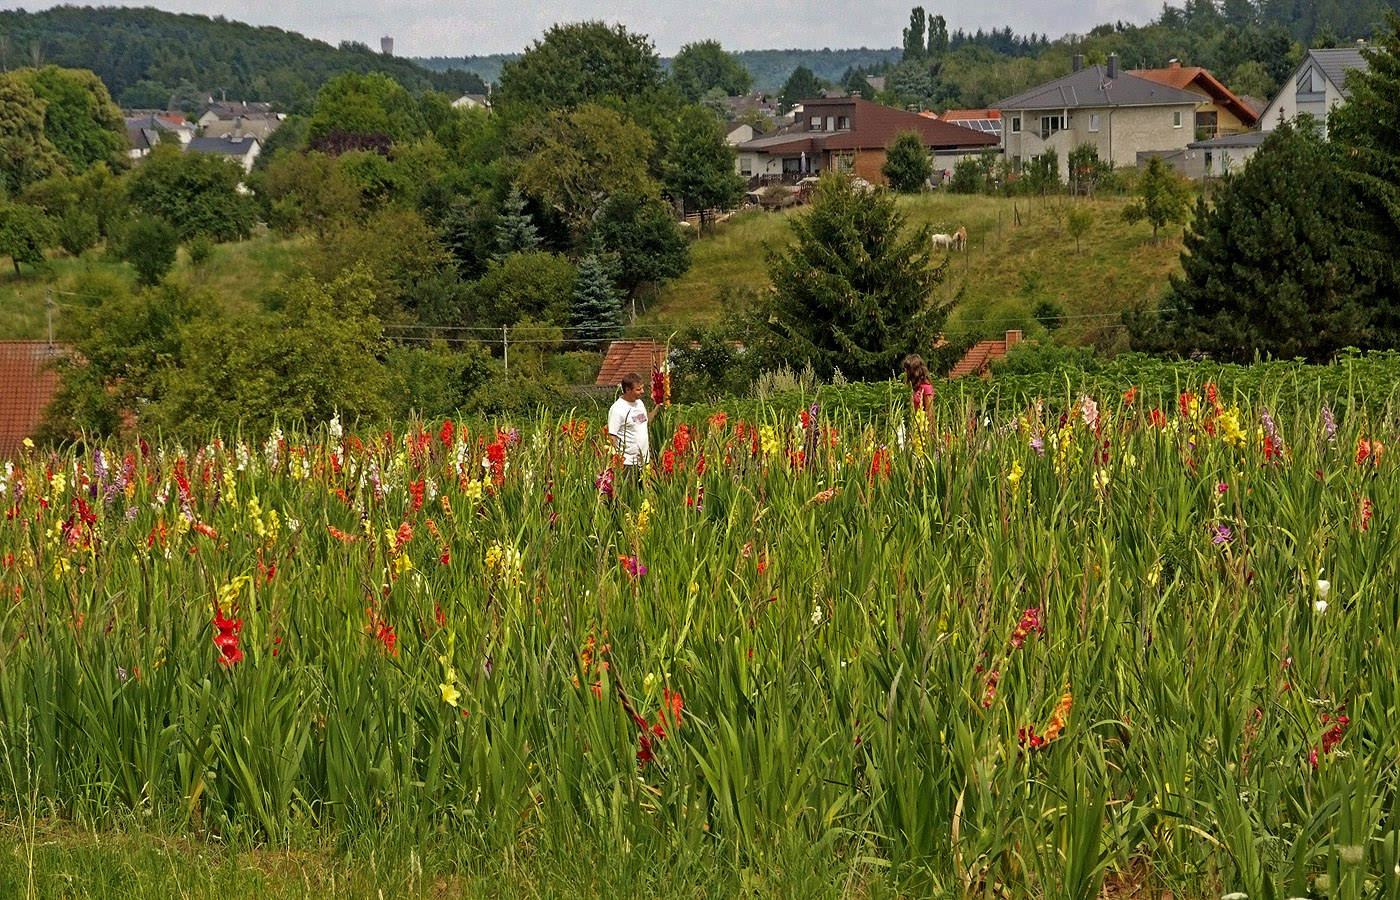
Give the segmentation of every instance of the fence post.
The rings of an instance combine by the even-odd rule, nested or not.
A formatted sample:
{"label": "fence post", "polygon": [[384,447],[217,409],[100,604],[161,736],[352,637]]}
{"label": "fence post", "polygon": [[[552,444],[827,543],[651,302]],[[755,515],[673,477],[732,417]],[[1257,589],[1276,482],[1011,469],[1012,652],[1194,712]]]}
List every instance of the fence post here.
{"label": "fence post", "polygon": [[52,287],[47,292],[45,307],[46,307],[47,333],[49,350],[52,351],[54,339],[53,338],[53,312],[54,304]]}

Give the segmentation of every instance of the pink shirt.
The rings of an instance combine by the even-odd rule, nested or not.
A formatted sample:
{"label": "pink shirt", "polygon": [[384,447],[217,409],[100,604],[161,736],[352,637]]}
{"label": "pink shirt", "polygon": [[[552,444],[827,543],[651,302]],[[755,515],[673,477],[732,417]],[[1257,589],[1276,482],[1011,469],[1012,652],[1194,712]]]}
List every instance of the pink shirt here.
{"label": "pink shirt", "polygon": [[925,382],[913,389],[912,396],[912,404],[916,409],[920,409],[924,408],[925,403],[933,398],[934,394],[934,389],[930,383]]}

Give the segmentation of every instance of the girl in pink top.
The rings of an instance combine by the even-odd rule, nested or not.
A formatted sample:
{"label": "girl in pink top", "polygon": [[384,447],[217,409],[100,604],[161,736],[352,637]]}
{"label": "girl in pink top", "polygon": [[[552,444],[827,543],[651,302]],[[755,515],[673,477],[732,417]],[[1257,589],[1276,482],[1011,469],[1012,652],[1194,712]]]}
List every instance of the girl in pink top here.
{"label": "girl in pink top", "polygon": [[912,405],[916,411],[922,411],[931,423],[934,392],[926,363],[919,354],[911,354],[902,361],[905,375],[911,390]]}

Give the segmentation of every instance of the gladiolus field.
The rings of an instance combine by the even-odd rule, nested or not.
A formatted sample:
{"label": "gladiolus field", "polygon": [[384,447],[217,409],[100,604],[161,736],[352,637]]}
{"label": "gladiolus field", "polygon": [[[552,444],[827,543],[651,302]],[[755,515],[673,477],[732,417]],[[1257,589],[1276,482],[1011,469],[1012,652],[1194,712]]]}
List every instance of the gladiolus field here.
{"label": "gladiolus field", "polygon": [[374,434],[328,426],[185,446],[140,442],[25,451],[0,478],[0,815],[10,829],[0,879],[24,886],[53,823],[95,834],[145,828],[203,846],[321,847],[370,859],[384,896],[449,894],[459,879],[499,876],[531,896],[1179,897],[1400,897],[1400,617],[1396,417],[1347,406],[1279,404],[1202,384],[1183,393],[1083,395],[1010,409],[941,403],[930,423],[901,410],[865,420],[814,405],[798,413],[654,413],[651,466],[640,480],[620,470],[597,421],[431,422]]}

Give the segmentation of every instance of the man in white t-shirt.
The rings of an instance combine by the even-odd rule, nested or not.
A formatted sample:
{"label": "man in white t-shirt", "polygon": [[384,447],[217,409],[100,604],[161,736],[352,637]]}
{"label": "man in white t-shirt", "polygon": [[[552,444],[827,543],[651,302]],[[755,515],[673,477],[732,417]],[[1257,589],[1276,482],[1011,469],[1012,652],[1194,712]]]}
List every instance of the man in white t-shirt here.
{"label": "man in white t-shirt", "polygon": [[608,432],[616,452],[622,456],[624,465],[633,477],[639,474],[641,469],[649,460],[648,416],[645,404],[641,399],[643,387],[642,377],[635,373],[630,373],[621,380],[622,396],[610,407],[608,419]]}

